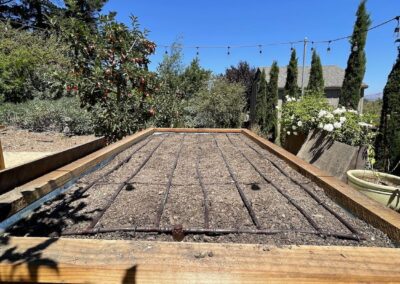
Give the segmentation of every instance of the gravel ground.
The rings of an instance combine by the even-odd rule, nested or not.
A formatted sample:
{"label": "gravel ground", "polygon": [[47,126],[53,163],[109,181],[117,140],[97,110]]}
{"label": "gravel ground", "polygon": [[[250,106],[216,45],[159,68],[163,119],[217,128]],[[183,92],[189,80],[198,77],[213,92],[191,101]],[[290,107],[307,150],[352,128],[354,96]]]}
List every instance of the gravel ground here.
{"label": "gravel ground", "polygon": [[[222,157],[219,147],[226,157],[227,162],[235,175],[262,228],[268,230],[286,230],[275,235],[236,234],[220,235],[188,234],[183,241],[253,243],[273,245],[336,245],[392,247],[394,245],[385,234],[353,216],[329,199],[321,188],[293,169],[286,163],[241,134],[155,134],[119,154],[106,166],[82,178],[64,195],[40,207],[28,218],[15,225],[9,232],[14,235],[45,236],[54,236],[87,228],[93,219],[98,216],[109,200],[113,201],[96,224],[95,229],[118,227],[155,227],[159,218],[161,229],[180,224],[185,228],[203,228],[205,224],[205,204],[204,195],[196,169],[197,160],[200,174],[208,196],[209,218],[209,226],[213,229],[245,229],[256,230],[255,226]],[[269,160],[275,162],[299,182],[307,184],[319,198],[355,228],[366,239],[361,241],[347,240],[303,232],[316,232],[316,228],[309,221],[284,195],[289,196],[317,225],[320,231],[343,234],[350,234],[350,230],[313,199],[301,188],[280,172]],[[73,235],[68,237],[80,238],[135,239],[173,241],[172,237],[168,234],[124,232],[111,232],[92,235]],[[118,163],[131,155],[132,159],[108,176],[104,174]],[[280,192],[260,175],[247,160],[246,157],[264,174],[279,187]],[[102,176],[97,184],[84,192],[85,185]],[[123,182],[129,182],[130,186],[124,186],[114,200],[111,198]],[[170,191],[166,191],[172,173]],[[166,201],[165,208],[161,211],[164,198]],[[137,171],[148,157],[150,157],[141,169]],[[258,150],[262,155],[253,150],[249,145]],[[173,167],[179,153],[176,168]]]}

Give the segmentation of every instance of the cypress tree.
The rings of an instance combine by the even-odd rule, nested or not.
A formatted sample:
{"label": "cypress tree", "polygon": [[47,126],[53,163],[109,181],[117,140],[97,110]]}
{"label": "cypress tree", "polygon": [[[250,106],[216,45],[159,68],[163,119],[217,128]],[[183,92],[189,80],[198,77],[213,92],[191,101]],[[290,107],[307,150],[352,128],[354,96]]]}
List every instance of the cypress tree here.
{"label": "cypress tree", "polygon": [[265,127],[266,107],[267,87],[266,75],[264,70],[262,70],[260,75],[259,77],[258,86],[258,90],[256,98],[256,121],[263,131]]}
{"label": "cypress tree", "polygon": [[315,49],[314,50],[312,56],[310,75],[308,84],[307,89],[311,91],[324,92],[324,86],[323,71],[320,58]]}
{"label": "cypress tree", "polygon": [[275,140],[277,133],[277,125],[278,113],[277,109],[278,103],[278,85],[279,69],[278,65],[276,61],[274,61],[271,67],[269,75],[269,80],[267,88],[266,108],[265,125],[265,131],[272,134],[272,140]]}
{"label": "cypress tree", "polygon": [[298,64],[296,55],[296,51],[294,48],[291,53],[289,64],[287,68],[287,76],[284,91],[285,96],[287,95],[291,97],[296,97],[296,99],[299,95],[299,89],[297,83],[298,68]]}
{"label": "cypress tree", "polygon": [[[375,149],[377,161],[377,168],[387,171],[393,171],[400,159],[400,47],[397,59],[388,77],[388,80],[383,93],[383,102],[381,114],[379,132],[376,139]],[[395,173],[400,175],[400,166],[397,166]]]}
{"label": "cypress tree", "polygon": [[365,75],[366,63],[366,57],[364,49],[365,47],[368,29],[371,23],[369,15],[366,10],[366,0],[362,0],[357,11],[357,17],[352,36],[350,40],[351,46],[351,52],[347,62],[347,66],[339,100],[339,104],[346,107],[357,109],[361,94],[362,81]]}

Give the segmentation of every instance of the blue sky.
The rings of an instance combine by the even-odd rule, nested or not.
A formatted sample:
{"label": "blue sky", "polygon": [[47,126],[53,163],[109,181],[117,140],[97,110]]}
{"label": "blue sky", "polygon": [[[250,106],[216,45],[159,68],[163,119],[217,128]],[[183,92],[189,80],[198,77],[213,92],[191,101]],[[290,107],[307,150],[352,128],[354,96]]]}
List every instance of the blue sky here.
{"label": "blue sky", "polygon": [[[282,0],[276,1],[236,0],[203,0],[199,1],[179,0],[161,1],[163,0],[133,1],[109,0],[103,11],[116,11],[118,20],[128,23],[130,14],[137,16],[142,27],[150,31],[149,38],[160,45],[169,45],[179,37],[184,46],[231,45],[253,45],[300,40],[307,36],[309,40],[327,40],[351,34],[359,0]],[[394,34],[395,22],[369,32],[366,46],[367,62],[367,70],[364,80],[369,86],[365,94],[373,94],[382,91],[397,54]],[[245,60],[254,66],[266,66],[276,59],[280,65],[287,65],[290,54],[290,46],[266,46],[260,56],[258,48],[232,48],[229,57],[226,49],[199,49],[201,65],[219,74],[231,65],[235,65],[241,60]],[[373,24],[377,24],[400,14],[400,0],[368,0],[367,5]],[[337,65],[345,68],[349,52],[349,42],[346,40],[331,44],[331,52],[328,53],[326,44],[316,46],[324,65]],[[150,67],[153,71],[162,59],[165,49],[159,48],[154,56]],[[196,49],[184,48],[184,64],[190,62],[196,55]],[[302,44],[296,45],[301,65]],[[308,46],[306,65],[310,64],[310,46]]]}

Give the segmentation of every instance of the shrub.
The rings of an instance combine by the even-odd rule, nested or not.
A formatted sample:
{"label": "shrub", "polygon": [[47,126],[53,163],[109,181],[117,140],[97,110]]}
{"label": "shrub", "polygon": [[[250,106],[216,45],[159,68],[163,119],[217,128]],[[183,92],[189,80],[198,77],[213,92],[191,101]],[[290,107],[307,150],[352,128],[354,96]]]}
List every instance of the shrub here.
{"label": "shrub", "polygon": [[81,135],[93,133],[92,121],[89,113],[80,107],[78,98],[62,98],[58,100],[39,100],[37,99],[18,104],[10,103],[5,103],[0,106],[0,124],[4,124],[11,125],[34,131],[56,131],[60,132],[63,131],[69,134]]}
{"label": "shrub", "polygon": [[358,114],[357,111],[341,107],[335,109],[329,105],[327,99],[320,93],[311,93],[298,99],[287,97],[286,99],[287,103],[283,104],[282,115],[283,140],[286,135],[296,135],[300,132],[307,134],[310,130],[319,129],[324,130],[333,140],[354,146],[370,145],[374,137],[373,127],[372,123],[374,119],[369,115]]}
{"label": "shrub", "polygon": [[66,78],[69,64],[69,60],[66,56],[67,51],[67,47],[54,36],[47,36],[37,33],[15,29],[6,24],[0,23],[0,100],[12,102],[22,102],[34,97],[49,98],[58,98],[66,94],[65,90]]}
{"label": "shrub", "polygon": [[219,78],[211,82],[210,87],[202,90],[195,94],[193,98],[189,100],[188,105],[186,108],[185,124],[189,127],[211,127],[215,128],[219,127],[224,128],[234,128],[241,127],[244,117],[243,111],[246,105],[245,92],[245,87],[238,83],[230,83],[224,79]]}

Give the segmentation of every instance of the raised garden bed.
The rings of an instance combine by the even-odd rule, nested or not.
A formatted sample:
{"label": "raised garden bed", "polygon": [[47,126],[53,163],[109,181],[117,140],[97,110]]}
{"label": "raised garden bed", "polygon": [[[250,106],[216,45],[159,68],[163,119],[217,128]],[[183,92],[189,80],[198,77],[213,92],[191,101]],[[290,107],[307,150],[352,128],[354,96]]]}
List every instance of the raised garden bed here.
{"label": "raised garden bed", "polygon": [[76,238],[158,240],[169,241],[179,238],[179,230],[183,230],[184,241],[207,242],[258,243],[276,245],[295,244],[376,246],[394,246],[389,238],[383,233],[348,213],[328,198],[322,189],[310,180],[292,169],[283,161],[262,148],[242,134],[235,133],[211,134],[181,133],[155,133],[121,153],[103,168],[83,177],[65,194],[39,208],[26,220],[22,220],[9,230],[12,236],[66,236]]}
{"label": "raised garden bed", "polygon": [[[61,190],[65,194],[44,204],[8,230],[7,234],[0,237],[0,282],[91,283],[121,283],[200,282],[247,283],[272,281],[299,282],[338,282],[348,281],[375,282],[379,281],[394,282],[399,279],[400,249],[394,248],[400,241],[400,219],[397,213],[378,204],[335,178],[249,131],[240,129],[148,129],[106,147],[17,188],[0,197],[0,205],[17,211],[35,200],[35,204],[46,198],[48,192]],[[26,207],[16,215],[27,215]],[[9,223],[13,216],[1,224]]]}

